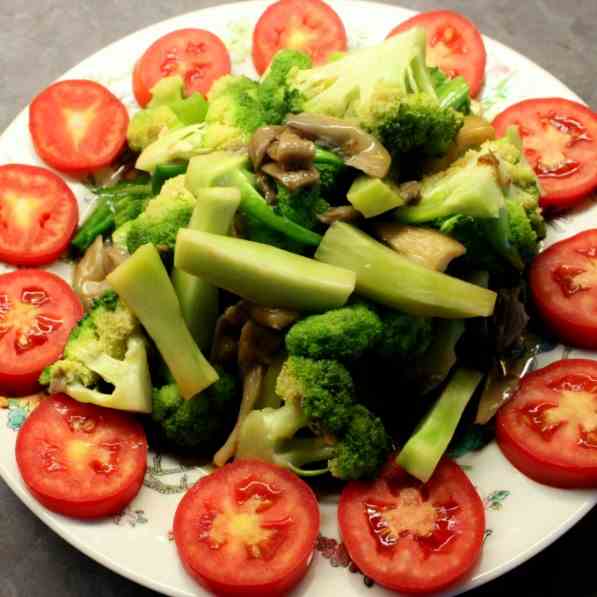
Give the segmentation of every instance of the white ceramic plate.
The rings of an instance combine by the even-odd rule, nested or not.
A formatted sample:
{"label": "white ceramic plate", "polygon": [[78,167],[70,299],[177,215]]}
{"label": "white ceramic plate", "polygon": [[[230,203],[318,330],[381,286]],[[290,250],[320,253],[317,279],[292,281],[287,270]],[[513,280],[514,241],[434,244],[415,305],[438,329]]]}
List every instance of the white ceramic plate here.
{"label": "white ceramic plate", "polygon": [[[133,503],[118,517],[94,523],[81,523],[46,511],[27,493],[17,470],[14,455],[16,432],[32,405],[14,400],[0,414],[0,474],[22,501],[49,526],[77,548],[107,567],[137,582],[171,596],[187,597],[205,594],[185,573],[179,562],[170,534],[174,511],[186,487],[203,473],[198,467],[186,467],[165,457],[151,455],[145,485]],[[545,548],[586,514],[597,501],[597,492],[556,490],[533,483],[513,468],[493,444],[479,452],[465,457],[460,461],[475,484],[487,507],[487,537],[482,557],[471,578],[449,594],[456,594],[480,585],[506,572]],[[177,28],[198,27],[210,30],[222,37],[231,52],[235,72],[254,75],[250,57],[251,35],[254,23],[268,3],[260,1],[250,1],[198,11],[151,26],[105,48],[66,73],[63,78],[89,78],[106,85],[134,111],[135,105],[131,88],[131,72],[135,59],[158,37]],[[507,47],[485,38],[488,53],[487,80],[482,100],[490,118],[517,100],[540,96],[559,96],[579,100],[576,95],[547,72]],[[317,552],[307,577],[294,592],[297,596],[332,595],[380,597],[389,593],[378,587],[368,588],[362,576],[350,573],[340,551],[331,558],[329,551]],[[354,1],[331,1],[348,30],[351,48],[380,42],[393,26],[412,15],[411,11],[392,6]],[[43,165],[34,153],[27,127],[27,113],[22,111],[0,138],[0,163],[18,162]],[[588,227],[597,214],[597,208],[588,208],[550,226],[548,243]],[[337,539],[336,498],[322,500],[322,535]],[[82,185],[68,181],[80,202],[82,217],[86,214],[92,198]],[[543,363],[570,355],[570,351],[561,346],[539,358]],[[57,263],[50,269],[68,278],[70,274],[68,263]],[[0,272],[10,269],[0,264]]]}

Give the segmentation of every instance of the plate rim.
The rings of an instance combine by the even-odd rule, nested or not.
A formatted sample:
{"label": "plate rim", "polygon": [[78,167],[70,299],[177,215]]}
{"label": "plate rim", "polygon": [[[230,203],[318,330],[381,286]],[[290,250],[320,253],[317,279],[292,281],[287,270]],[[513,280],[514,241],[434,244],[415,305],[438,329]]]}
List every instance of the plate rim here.
{"label": "plate rim", "polygon": [[[40,520],[54,532],[77,550],[113,572],[149,589],[174,597],[185,595],[174,587],[138,574],[95,548],[85,544],[84,539],[77,536],[76,527],[72,529],[63,527],[63,520],[70,521],[67,517],[51,512],[42,507],[28,492],[18,477],[13,477],[0,460],[0,477],[25,506]],[[524,563],[547,548],[585,517],[597,503],[597,491],[585,490],[586,499],[579,508],[558,526],[550,530],[547,534],[525,550],[475,578],[469,580],[465,589],[460,585],[443,594],[447,597],[475,589],[503,575]],[[192,17],[198,14],[208,12],[221,12],[242,6],[244,10],[251,5],[256,8],[270,4],[270,0],[241,0],[226,4],[218,4],[182,13],[147,25],[113,41],[87,56],[71,67],[58,77],[56,81],[68,78],[70,73],[86,62],[96,59],[98,55],[114,45],[157,27],[166,25],[170,22]],[[567,85],[539,64],[507,45],[482,33],[483,38],[489,41],[503,53],[516,56],[517,61],[524,64],[524,68],[532,68],[546,78],[564,87],[570,95],[583,104],[589,104]],[[384,3],[373,0],[328,0],[333,5],[349,5],[376,10],[388,10],[397,9],[412,16],[421,12],[395,4]],[[12,119],[0,134],[0,138],[7,134],[27,112],[29,107],[29,102]]]}

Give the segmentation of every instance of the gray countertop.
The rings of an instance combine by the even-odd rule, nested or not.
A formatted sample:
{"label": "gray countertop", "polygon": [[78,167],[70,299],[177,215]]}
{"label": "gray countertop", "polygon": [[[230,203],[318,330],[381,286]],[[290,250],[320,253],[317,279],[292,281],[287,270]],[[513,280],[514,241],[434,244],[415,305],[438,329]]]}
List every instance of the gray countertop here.
{"label": "gray countertop", "polygon": [[[172,16],[221,2],[206,0],[149,1],[143,0],[34,0],[24,3],[13,0],[1,0],[0,5],[0,130],[4,129],[15,115],[36,92],[91,53],[133,31]],[[595,29],[597,25],[597,0],[444,0],[397,0],[396,4],[419,10],[448,8],[460,11],[472,18],[483,32],[519,51],[552,73],[575,91],[595,109],[597,104]],[[77,551],[48,529],[22,504],[0,480],[0,597],[116,597],[157,595],[105,569]],[[597,515],[596,509],[570,532],[541,554],[511,573],[469,594],[473,597],[502,597],[507,594],[543,597],[567,595],[577,597],[597,596],[594,573],[594,534]]]}

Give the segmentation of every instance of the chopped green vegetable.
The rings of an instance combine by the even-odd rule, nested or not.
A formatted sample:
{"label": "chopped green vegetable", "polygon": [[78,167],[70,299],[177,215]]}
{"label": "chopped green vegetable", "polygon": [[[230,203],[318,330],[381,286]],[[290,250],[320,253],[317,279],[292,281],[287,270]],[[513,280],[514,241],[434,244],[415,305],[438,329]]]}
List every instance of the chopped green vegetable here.
{"label": "chopped green vegetable", "polygon": [[439,272],[432,271],[400,255],[349,224],[337,222],[329,228],[317,250],[315,257],[320,261],[356,272],[356,290],[362,295],[384,305],[415,315],[450,318],[486,317],[492,314],[496,298],[495,293]]}
{"label": "chopped green vegetable", "polygon": [[150,244],[142,246],[128,259],[113,271],[107,278],[109,283],[138,318],[155,343],[159,351],[171,372],[183,398],[191,398],[218,380],[218,374],[203,356],[186,326],[176,294],[156,248]]}
{"label": "chopped green vegetable", "polygon": [[245,240],[220,236],[192,230],[180,230],[178,237],[175,255],[175,266],[188,273],[202,277],[208,282],[261,305],[290,308],[307,311],[322,311],[343,306],[354,289],[355,275],[347,270],[325,264],[266,245]]}
{"label": "chopped green vegetable", "polygon": [[240,394],[239,383],[235,377],[220,370],[218,380],[203,392],[190,400],[183,399],[174,383],[153,390],[153,407],[152,418],[159,426],[169,445],[188,451],[192,450],[194,455],[201,454],[210,455],[223,443],[233,427],[238,409]]}
{"label": "chopped green vegetable", "polygon": [[44,370],[39,380],[41,385],[48,386],[50,393],[65,393],[80,402],[90,403],[109,408],[147,413],[151,412],[151,380],[148,366],[145,342],[135,317],[114,292],[108,292],[94,302],[90,310],[71,332],[62,358]]}
{"label": "chopped green vegetable", "polygon": [[378,342],[382,336],[383,326],[381,321],[377,314],[365,304],[360,302],[348,306],[326,312],[322,314],[312,315],[294,324],[289,330],[286,337],[286,349],[290,355],[308,357],[316,359],[335,359],[343,361],[357,359]]}
{"label": "chopped green vegetable", "polygon": [[[252,411],[241,425],[237,458],[257,458],[277,464],[304,476],[313,476],[329,472],[339,479],[356,479],[373,477],[385,461],[391,449],[391,441],[380,419],[371,414],[367,409],[355,402],[354,388],[349,371],[339,363],[332,360],[314,360],[298,357],[289,357],[284,366],[277,381],[277,393],[285,403],[279,408],[267,408]],[[301,436],[308,428],[316,430],[316,436]],[[321,468],[306,468],[307,465],[317,466]]]}
{"label": "chopped green vegetable", "polygon": [[[218,298],[218,289],[200,278],[186,273],[174,268],[172,275],[172,282],[180,303],[182,313],[189,330],[203,352],[208,352],[211,347],[212,337],[219,311]],[[240,194],[237,189],[229,188],[200,189],[195,195],[196,205],[188,226],[189,229],[225,235],[230,231],[237,208],[240,202]]]}
{"label": "chopped green vegetable", "polygon": [[477,371],[465,369],[459,369],[454,374],[435,404],[421,422],[411,437],[399,453],[396,462],[409,473],[424,483],[431,477],[439,461],[445,452],[453,436],[459,421],[466,406],[473,395],[483,376]]}
{"label": "chopped green vegetable", "polygon": [[395,157],[399,158],[412,153],[432,156],[444,154],[463,124],[463,115],[449,107],[443,107],[439,104],[432,75],[426,64],[426,36],[424,30],[415,28],[388,39],[376,46],[356,50],[349,53],[342,59],[309,69],[291,69],[287,79],[287,94],[291,99],[291,112],[312,112],[350,120],[374,134]]}
{"label": "chopped green vegetable", "polygon": [[353,183],[347,195],[348,201],[361,213],[367,218],[374,217],[403,205],[405,201],[401,195],[397,186],[389,180],[384,181],[378,178],[373,178],[365,175],[356,179]]}
{"label": "chopped green vegetable", "polygon": [[109,235],[114,229],[137,217],[145,208],[153,193],[150,184],[142,179],[138,181],[123,181],[111,186],[93,188],[92,192],[97,196],[97,202],[92,212],[85,220],[71,242],[71,246],[75,253],[82,254],[93,242],[100,235]]}
{"label": "chopped green vegetable", "polygon": [[184,162],[179,163],[159,164],[155,169],[151,179],[152,183],[152,191],[154,195],[159,195],[164,184],[167,180],[186,173],[188,167],[188,163]]}

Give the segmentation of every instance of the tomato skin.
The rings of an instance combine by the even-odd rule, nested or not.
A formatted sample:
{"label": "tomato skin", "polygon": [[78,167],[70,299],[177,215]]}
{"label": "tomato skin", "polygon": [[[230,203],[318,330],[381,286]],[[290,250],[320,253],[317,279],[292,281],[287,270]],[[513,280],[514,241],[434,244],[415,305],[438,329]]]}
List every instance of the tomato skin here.
{"label": "tomato skin", "polygon": [[[140,106],[144,108],[151,99],[150,91],[161,78],[177,73],[181,75],[185,82],[185,92],[189,95],[196,91],[206,96],[214,82],[231,71],[231,62],[227,49],[219,37],[206,30],[189,28],[177,30],[163,36],[154,42],[137,61],[133,74],[133,88],[135,97]],[[185,58],[196,61],[190,64],[184,63]],[[182,73],[180,71],[182,59]]]}
{"label": "tomato skin", "polygon": [[[539,313],[550,329],[563,341],[573,346],[589,349],[597,349],[597,308],[592,304],[597,298],[597,278],[594,287],[587,282],[587,289],[574,292],[574,288],[567,291],[562,281],[558,285],[558,268],[579,268],[582,272],[591,272],[593,258],[590,254],[594,247],[597,256],[597,229],[591,229],[554,244],[535,257],[529,269],[529,280],[533,299]],[[570,276],[571,284],[576,279],[583,279]],[[568,297],[565,292],[572,292]]]}
{"label": "tomato skin", "polygon": [[[435,44],[443,41],[441,37],[446,29],[457,36],[449,43],[460,43],[464,47],[458,48],[446,55],[438,56],[432,65],[440,67],[447,75],[462,75],[469,85],[471,97],[476,97],[479,93],[484,82],[486,61],[486,51],[482,37],[478,29],[468,18],[461,14],[450,10],[437,10],[418,14],[403,22],[392,30],[387,37],[406,31],[414,27],[421,27],[425,29],[428,37],[427,42],[428,58],[433,55]],[[462,57],[458,58],[459,53]]]}
{"label": "tomato skin", "polygon": [[324,63],[332,52],[347,51],[347,35],[343,24],[337,13],[327,4],[321,0],[279,0],[267,7],[258,21],[253,32],[253,44],[252,55],[254,65],[260,76],[266,71],[274,55],[280,49],[290,47],[309,53],[315,65]]}
{"label": "tomato skin", "polygon": [[[66,516],[83,519],[93,519],[118,514],[136,495],[142,486],[146,468],[148,447],[143,426],[128,414],[88,404],[81,404],[64,395],[58,394],[46,398],[28,417],[19,432],[16,445],[16,459],[21,475],[31,494],[48,509]],[[114,470],[93,468],[101,465],[84,454],[74,464],[72,459],[77,458],[76,443],[104,448],[115,451],[115,464],[109,464]],[[80,426],[90,423],[91,427],[87,429]]]}
{"label": "tomato skin", "polygon": [[[319,530],[319,512],[317,499],[307,484],[290,472],[268,463],[254,460],[237,460],[200,479],[185,495],[178,506],[174,521],[174,535],[179,555],[187,572],[204,587],[218,595],[227,596],[266,597],[286,594],[304,576],[309,564]],[[224,543],[215,547],[209,544],[211,527],[202,526],[205,517],[212,512],[240,512],[242,507],[238,501],[238,487],[250,487],[254,484],[273,489],[273,496],[266,496],[262,515],[266,520],[261,528],[276,528],[276,521],[290,520],[292,526],[282,541],[274,544],[268,557],[250,556],[243,550],[241,540],[225,535]],[[234,546],[234,550],[228,548],[229,540]],[[268,499],[272,499],[273,505],[266,504]]]}
{"label": "tomato skin", "polygon": [[[349,482],[342,493],[338,510],[338,520],[343,541],[350,556],[361,571],[380,585],[392,590],[413,594],[420,594],[441,591],[453,585],[469,574],[480,556],[485,528],[485,517],[483,503],[476,490],[463,471],[454,461],[443,458],[429,482],[423,485],[395,464],[386,467],[381,477],[372,482]],[[378,523],[371,513],[376,504],[382,509],[397,507],[404,499],[407,509],[410,499],[403,491],[416,492],[427,496],[423,503],[432,504],[440,513],[442,504],[447,504],[445,512],[456,512],[446,521],[436,519],[428,545],[432,547],[424,547],[426,538],[420,538],[409,528],[392,537],[392,528]],[[373,528],[390,531],[381,535],[389,543],[384,545],[374,532]],[[411,522],[407,514],[398,514],[397,521]]]}
{"label": "tomato skin", "polygon": [[[566,430],[556,429],[553,434],[544,439],[535,431],[523,414],[531,406],[539,402],[555,404],[558,399],[550,385],[559,380],[581,375],[589,377],[592,384],[597,381],[597,361],[582,359],[565,359],[551,364],[524,377],[517,392],[512,399],[498,411],[496,419],[496,439],[501,450],[510,462],[519,470],[528,477],[539,483],[561,488],[597,488],[597,446],[585,447],[570,441],[561,435]],[[597,405],[597,393],[594,405]]]}
{"label": "tomato skin", "polygon": [[[0,167],[0,223],[5,219],[6,228],[0,227],[0,261],[21,266],[36,266],[51,263],[65,251],[77,226],[79,214],[75,196],[62,179],[47,169],[23,164],[7,164]],[[19,218],[14,216],[11,206],[15,195],[25,196],[21,205],[25,208],[37,200],[38,204],[28,214],[28,221],[23,226],[19,226]]]}
{"label": "tomato skin", "polygon": [[[566,209],[576,204],[597,188],[597,115],[588,107],[576,102],[561,98],[550,97],[521,101],[508,108],[496,117],[493,122],[497,137],[502,137],[510,126],[517,126],[521,134],[526,156],[537,174],[542,187],[541,206],[547,210],[554,211]],[[563,160],[561,167],[551,166],[556,157]],[[543,156],[547,156],[548,168],[542,162]]]}
{"label": "tomato skin", "polygon": [[[61,355],[71,330],[84,313],[81,303],[69,285],[56,275],[42,270],[32,269],[22,269],[6,274],[0,275],[0,330],[6,323],[6,318],[11,316],[10,305],[19,302],[24,293],[29,289],[41,291],[47,295],[47,299],[36,313],[60,322],[60,325],[46,335],[47,340],[41,343],[37,342],[25,350],[16,350],[17,328],[8,324],[8,329],[0,338],[0,394],[11,396],[19,396],[31,394],[39,390],[38,379],[44,368],[58,359]],[[34,316],[29,323],[34,326],[39,320]]]}

